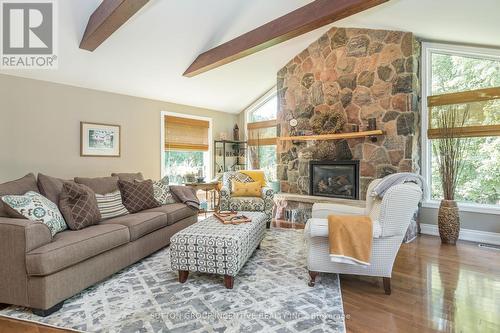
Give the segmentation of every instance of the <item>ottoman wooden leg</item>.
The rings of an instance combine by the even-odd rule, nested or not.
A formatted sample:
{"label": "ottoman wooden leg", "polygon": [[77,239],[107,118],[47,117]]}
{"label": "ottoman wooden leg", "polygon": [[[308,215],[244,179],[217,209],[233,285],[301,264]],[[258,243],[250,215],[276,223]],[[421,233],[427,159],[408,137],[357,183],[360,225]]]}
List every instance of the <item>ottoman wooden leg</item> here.
{"label": "ottoman wooden leg", "polygon": [[258,251],[261,247],[261,243],[259,243],[256,249],[258,249]]}
{"label": "ottoman wooden leg", "polygon": [[181,283],[185,283],[188,277],[189,273],[189,271],[181,270],[178,271],[179,277],[179,282]]}
{"label": "ottoman wooden leg", "polygon": [[234,277],[228,275],[224,275],[224,284],[227,289],[233,289],[234,279]]}

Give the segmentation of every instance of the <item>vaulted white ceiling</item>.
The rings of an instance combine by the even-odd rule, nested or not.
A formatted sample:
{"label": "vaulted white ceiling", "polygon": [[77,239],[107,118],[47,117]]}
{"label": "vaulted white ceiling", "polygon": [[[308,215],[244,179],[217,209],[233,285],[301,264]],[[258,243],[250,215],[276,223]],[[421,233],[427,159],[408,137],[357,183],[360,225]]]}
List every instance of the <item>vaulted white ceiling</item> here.
{"label": "vaulted white ceiling", "polygon": [[[186,78],[181,75],[199,53],[218,45],[312,1],[308,0],[152,0],[94,52],[90,52],[77,48],[90,15],[102,0],[58,0],[59,14],[59,66],[58,70],[6,71],[2,73],[136,96],[161,100],[235,113],[239,112],[274,85],[276,80],[276,72],[294,56],[325,32],[329,27],[322,28],[256,54],[192,78]],[[411,31],[421,38],[425,39],[500,47],[500,18],[500,0],[392,0],[385,4],[335,23],[336,26],[376,28]]]}

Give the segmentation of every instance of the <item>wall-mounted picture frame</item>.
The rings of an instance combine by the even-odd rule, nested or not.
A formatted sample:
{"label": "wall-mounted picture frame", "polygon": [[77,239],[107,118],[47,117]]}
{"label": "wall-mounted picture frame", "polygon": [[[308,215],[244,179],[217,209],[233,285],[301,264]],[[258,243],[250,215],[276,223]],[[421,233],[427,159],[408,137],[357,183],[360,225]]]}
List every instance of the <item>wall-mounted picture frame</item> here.
{"label": "wall-mounted picture frame", "polygon": [[89,157],[121,157],[121,129],[120,125],[104,124],[100,123],[80,122],[80,156]]}

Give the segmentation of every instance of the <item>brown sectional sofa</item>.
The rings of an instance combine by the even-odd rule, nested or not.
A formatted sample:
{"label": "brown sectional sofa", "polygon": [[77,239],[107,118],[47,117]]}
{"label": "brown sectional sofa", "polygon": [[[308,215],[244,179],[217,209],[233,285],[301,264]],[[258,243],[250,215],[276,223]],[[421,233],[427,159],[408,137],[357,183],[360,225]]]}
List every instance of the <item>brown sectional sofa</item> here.
{"label": "brown sectional sofa", "polygon": [[[176,203],[102,221],[98,224],[76,231],[67,230],[59,233],[52,237],[46,225],[24,219],[8,218],[0,205],[0,303],[11,304],[29,307],[38,315],[47,315],[58,310],[66,299],[108,277],[114,273],[169,245],[171,237],[177,232],[196,222],[198,217],[195,211],[181,203]],[[28,175],[20,180],[0,185],[0,196],[8,194],[23,194],[30,190],[40,192],[33,175]]]}

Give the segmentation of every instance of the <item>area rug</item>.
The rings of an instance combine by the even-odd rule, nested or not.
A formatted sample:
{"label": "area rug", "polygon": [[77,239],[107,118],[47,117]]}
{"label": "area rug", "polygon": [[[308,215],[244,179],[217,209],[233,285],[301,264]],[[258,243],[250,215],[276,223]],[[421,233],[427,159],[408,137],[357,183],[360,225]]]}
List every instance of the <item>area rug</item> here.
{"label": "area rug", "polygon": [[345,328],[339,278],[334,274],[325,274],[313,289],[307,285],[308,280],[302,231],[273,229],[267,232],[260,249],[256,251],[235,279],[233,290],[224,289],[222,276],[191,273],[186,283],[180,284],[177,280],[177,273],[170,269],[168,247],[67,300],[61,310],[45,318],[35,316],[27,309],[13,306],[0,311],[0,315],[86,332],[223,332],[275,332],[279,333],[300,332],[344,332]]}

